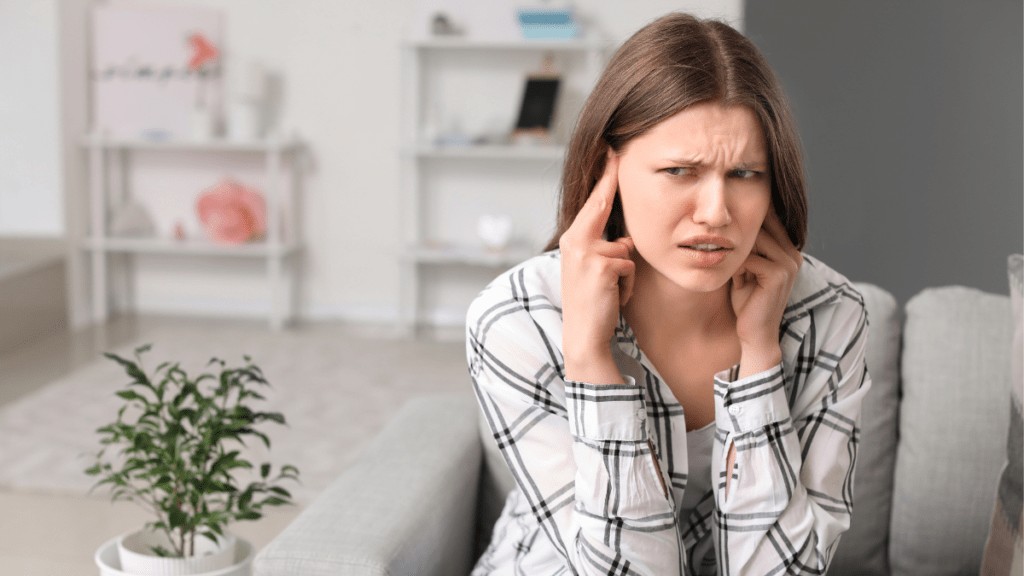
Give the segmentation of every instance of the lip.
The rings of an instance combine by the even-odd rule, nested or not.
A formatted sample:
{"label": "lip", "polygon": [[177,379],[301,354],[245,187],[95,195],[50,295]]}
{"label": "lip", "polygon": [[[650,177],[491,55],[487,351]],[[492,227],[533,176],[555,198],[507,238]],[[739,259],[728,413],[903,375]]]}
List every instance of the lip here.
{"label": "lip", "polygon": [[[721,264],[731,252],[734,248],[734,244],[729,240],[721,236],[707,235],[698,235],[686,239],[678,244],[678,246],[694,266],[706,268],[710,268]],[[686,247],[699,244],[714,244],[725,249],[713,252],[706,252]]]}
{"label": "lip", "polygon": [[723,250],[712,252],[706,252],[682,246],[679,247],[694,266],[710,268],[722,263],[731,252],[731,249]]}
{"label": "lip", "polygon": [[701,235],[688,238],[677,244],[680,248],[700,244],[713,244],[730,250],[734,248],[734,244],[729,240],[723,237],[708,235]]}

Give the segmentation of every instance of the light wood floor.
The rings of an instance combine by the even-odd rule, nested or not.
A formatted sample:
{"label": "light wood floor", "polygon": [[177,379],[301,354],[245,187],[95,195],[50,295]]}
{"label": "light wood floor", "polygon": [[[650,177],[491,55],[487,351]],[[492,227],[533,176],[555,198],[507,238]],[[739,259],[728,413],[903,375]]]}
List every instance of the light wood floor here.
{"label": "light wood floor", "polygon": [[[70,576],[99,574],[92,557],[100,545],[119,534],[138,528],[149,519],[145,512],[129,503],[112,504],[106,496],[69,496],[0,489],[0,576]],[[55,333],[0,356],[0,406],[27,394],[97,358],[101,351],[136,341],[149,330],[171,323],[194,323],[198,329],[215,322],[264,327],[265,323],[254,320],[222,320],[170,318],[127,315],[114,318],[105,325],[73,333]],[[260,549],[283,529],[301,510],[294,507],[285,509],[271,509],[261,521],[234,524],[231,529]],[[381,330],[317,324],[317,329],[357,338],[368,333],[379,338]]]}

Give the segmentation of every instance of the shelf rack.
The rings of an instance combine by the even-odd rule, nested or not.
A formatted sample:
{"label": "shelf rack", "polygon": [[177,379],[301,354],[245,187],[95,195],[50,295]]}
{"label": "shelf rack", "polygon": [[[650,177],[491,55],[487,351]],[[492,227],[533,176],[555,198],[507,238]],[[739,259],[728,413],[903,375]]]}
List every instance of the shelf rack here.
{"label": "shelf rack", "polygon": [[591,38],[564,40],[493,40],[453,37],[408,39],[402,46],[403,92],[403,147],[401,154],[403,181],[403,228],[406,232],[405,243],[401,255],[401,320],[405,328],[413,334],[424,321],[421,308],[422,272],[427,266],[465,266],[497,269],[510,267],[536,253],[536,247],[512,246],[498,252],[490,251],[478,245],[462,245],[440,242],[423,237],[422,195],[420,173],[425,163],[440,160],[452,160],[462,162],[488,161],[561,163],[566,147],[555,144],[531,145],[476,144],[461,146],[428,145],[420,142],[420,104],[422,82],[427,68],[424,64],[426,55],[450,52],[458,53],[488,51],[499,57],[504,53],[557,53],[582,55],[588,89],[596,82],[604,62],[607,43]]}
{"label": "shelf rack", "polygon": [[[294,314],[294,299],[297,269],[290,260],[302,250],[297,235],[297,210],[293,201],[296,185],[284,187],[286,194],[282,194],[281,175],[285,156],[293,155],[301,148],[297,139],[269,139],[243,142],[215,139],[198,141],[186,140],[154,140],[123,138],[108,138],[91,134],[83,139],[82,146],[88,151],[90,176],[89,191],[90,218],[89,235],[80,241],[80,247],[90,254],[93,319],[101,323],[109,317],[108,256],[112,254],[151,254],[202,257],[238,257],[265,260],[267,281],[270,293],[269,323],[272,328],[281,330]],[[240,245],[222,245],[200,240],[182,240],[110,236],[107,232],[108,190],[110,172],[124,175],[128,160],[128,154],[134,151],[175,151],[225,153],[233,152],[263,154],[266,175],[267,228],[264,240]],[[289,206],[287,228],[283,230],[283,204]],[[117,197],[126,198],[125,181],[121,179]],[[295,182],[296,168],[293,162],[290,170]],[[286,281],[289,298],[283,298]]]}

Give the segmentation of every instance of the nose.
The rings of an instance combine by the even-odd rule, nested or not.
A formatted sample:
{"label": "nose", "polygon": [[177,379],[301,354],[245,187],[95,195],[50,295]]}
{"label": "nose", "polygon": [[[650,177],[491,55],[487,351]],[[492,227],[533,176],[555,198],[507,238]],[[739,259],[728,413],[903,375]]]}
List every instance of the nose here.
{"label": "nose", "polygon": [[693,222],[703,224],[711,228],[719,228],[730,224],[731,220],[726,199],[726,186],[723,178],[707,176],[703,180],[698,188],[693,215]]}

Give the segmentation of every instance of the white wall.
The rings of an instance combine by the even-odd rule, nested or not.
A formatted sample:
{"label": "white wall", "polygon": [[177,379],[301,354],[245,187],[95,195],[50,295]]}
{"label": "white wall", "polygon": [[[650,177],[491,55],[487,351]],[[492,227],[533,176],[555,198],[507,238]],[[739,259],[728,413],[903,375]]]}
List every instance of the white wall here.
{"label": "white wall", "polygon": [[[297,133],[308,146],[312,161],[304,182],[302,219],[306,248],[300,301],[304,317],[388,322],[397,319],[399,301],[400,207],[400,42],[409,31],[416,12],[416,0],[343,1],[321,0],[261,1],[239,0],[209,0],[190,2],[222,9],[226,16],[226,63],[257,59],[281,77],[283,89],[279,124],[284,133]],[[143,311],[261,314],[267,308],[261,264],[218,260],[197,262],[167,257],[140,257],[137,261],[137,307]],[[577,9],[617,43],[649,21],[669,11],[682,10],[728,20],[735,25],[742,26],[742,1],[595,0],[577,3]],[[156,202],[169,202],[188,212],[188,203],[179,196],[210,185],[222,170],[209,158],[138,156],[134,181],[140,195]],[[259,183],[258,163],[229,157],[234,172]],[[84,183],[81,167],[71,166],[68,177]],[[59,213],[59,208],[40,204],[28,211]],[[53,48],[45,62],[33,55],[35,65],[52,68]],[[52,113],[53,105],[37,112],[41,117]],[[185,162],[187,170],[175,170],[175,162]],[[6,160],[0,156],[0,173],[4,172]],[[18,4],[37,4],[33,0],[18,0]],[[174,223],[158,222],[165,230]],[[0,97],[9,90],[0,84]],[[1,39],[7,25],[0,24]]]}
{"label": "white wall", "polygon": [[15,0],[0,2],[0,101],[0,235],[59,236],[63,234],[63,210],[58,99],[58,44],[56,0]]}

